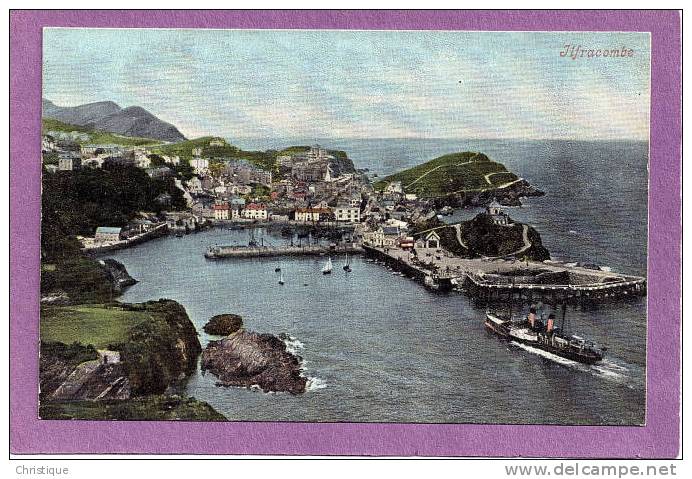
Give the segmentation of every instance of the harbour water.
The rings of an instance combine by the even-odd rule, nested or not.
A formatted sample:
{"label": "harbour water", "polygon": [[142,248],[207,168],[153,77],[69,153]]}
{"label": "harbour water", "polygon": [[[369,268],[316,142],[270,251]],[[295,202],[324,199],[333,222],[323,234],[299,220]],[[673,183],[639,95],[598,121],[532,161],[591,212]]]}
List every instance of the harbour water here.
{"label": "harbour water", "polygon": [[[290,346],[304,358],[305,374],[311,378],[309,390],[304,395],[266,394],[255,390],[216,387],[214,375],[197,373],[187,382],[184,393],[208,402],[231,420],[250,421],[622,424],[643,424],[645,403],[646,299],[568,310],[572,329],[609,347],[606,361],[590,367],[504,342],[483,330],[484,309],[460,293],[438,294],[361,257],[354,258],[351,273],[344,272],[336,258],[333,275],[322,276],[323,257],[281,258],[286,285],[278,286],[277,258],[210,261],[202,255],[209,245],[247,242],[247,230],[215,229],[179,238],[162,238],[108,255],[124,263],[139,283],[127,290],[120,300],[131,302],[167,297],[182,303],[198,329],[203,346],[209,339],[201,329],[212,315],[229,312],[243,315],[247,329],[291,336]],[[321,140],[325,147],[346,150],[358,166],[383,175],[424,161],[443,153],[464,150],[482,150],[546,192],[546,197],[529,199],[524,207],[509,209],[510,216],[536,226],[554,257],[612,266],[615,271],[646,275],[646,233],[647,145],[643,143],[597,143],[436,140],[440,145],[428,140]],[[297,143],[288,141],[280,144],[239,144],[245,148],[267,148]],[[475,213],[461,210],[456,218]],[[285,241],[274,236],[273,245]]]}

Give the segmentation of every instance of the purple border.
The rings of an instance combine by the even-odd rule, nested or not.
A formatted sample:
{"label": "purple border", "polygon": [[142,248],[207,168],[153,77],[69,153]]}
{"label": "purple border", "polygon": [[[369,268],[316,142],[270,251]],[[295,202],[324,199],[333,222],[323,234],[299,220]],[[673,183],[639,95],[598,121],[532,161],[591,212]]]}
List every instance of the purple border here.
{"label": "purple border", "polygon": [[[320,11],[11,11],[10,16],[10,125],[11,310],[10,325],[10,445],[12,454],[64,453],[233,454],[311,455],[454,456],[661,458],[679,455],[681,271],[681,12],[667,11]],[[643,427],[440,425],[386,424],[106,422],[70,421],[43,421],[37,420],[39,247],[40,215],[40,156],[41,62],[41,29],[45,26],[86,27],[149,27],[466,30],[629,31],[651,32],[652,50],[649,276],[649,296],[647,425]]]}

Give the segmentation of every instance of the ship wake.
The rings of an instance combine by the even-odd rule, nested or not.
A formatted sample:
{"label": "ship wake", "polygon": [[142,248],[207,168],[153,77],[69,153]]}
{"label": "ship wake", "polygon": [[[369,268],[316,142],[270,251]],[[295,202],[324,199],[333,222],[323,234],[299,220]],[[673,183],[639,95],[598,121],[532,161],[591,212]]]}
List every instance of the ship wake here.
{"label": "ship wake", "polygon": [[637,382],[634,377],[630,374],[630,368],[611,358],[606,358],[596,364],[590,365],[571,360],[528,345],[512,341],[511,344],[516,346],[526,351],[557,363],[566,367],[569,367],[595,376],[607,380],[615,382],[631,387],[635,387]]}

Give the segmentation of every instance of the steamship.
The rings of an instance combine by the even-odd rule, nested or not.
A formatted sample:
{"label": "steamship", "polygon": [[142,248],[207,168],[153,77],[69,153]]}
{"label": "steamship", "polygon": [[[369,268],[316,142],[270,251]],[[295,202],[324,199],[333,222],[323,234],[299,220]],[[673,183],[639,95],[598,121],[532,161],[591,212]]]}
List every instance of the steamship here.
{"label": "steamship", "polygon": [[491,332],[507,340],[514,341],[539,349],[543,350],[561,357],[586,364],[593,364],[603,359],[606,349],[598,346],[593,342],[576,335],[564,333],[564,320],[567,306],[563,304],[563,311],[562,326],[558,329],[555,324],[555,313],[550,313],[546,324],[536,316],[536,310],[533,306],[525,319],[518,321],[512,320],[511,316],[506,318],[490,311],[486,312],[485,327]]}

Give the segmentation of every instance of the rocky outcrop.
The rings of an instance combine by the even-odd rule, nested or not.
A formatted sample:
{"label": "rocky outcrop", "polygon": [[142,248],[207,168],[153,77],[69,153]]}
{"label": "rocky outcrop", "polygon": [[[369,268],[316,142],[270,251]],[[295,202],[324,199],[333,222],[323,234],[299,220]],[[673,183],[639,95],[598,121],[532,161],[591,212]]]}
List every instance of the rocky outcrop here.
{"label": "rocky outcrop", "polygon": [[222,314],[212,317],[210,320],[203,328],[206,333],[211,335],[226,336],[236,332],[242,327],[243,323],[241,316],[233,314]]}
{"label": "rocky outcrop", "polygon": [[102,356],[98,359],[79,364],[59,387],[49,396],[47,400],[118,400],[129,399],[131,394],[130,384],[121,363],[112,363],[104,362],[107,356]]}
{"label": "rocky outcrop", "polygon": [[521,201],[519,200],[523,197],[537,197],[544,196],[546,193],[531,185],[526,180],[522,180],[516,183],[515,183],[509,187],[495,190],[494,196],[501,205],[506,206],[521,206]]}
{"label": "rocky outcrop", "polygon": [[172,300],[163,299],[135,304],[122,304],[123,309],[148,313],[152,320],[140,322],[129,331],[129,342],[119,345],[119,347],[126,373],[130,381],[133,394],[138,395],[163,393],[172,385],[180,381],[193,372],[196,367],[197,358],[201,351],[201,347],[196,330],[182,305]]}
{"label": "rocky outcrop", "polygon": [[487,206],[494,200],[504,206],[522,206],[521,198],[530,197],[537,197],[544,196],[546,193],[531,185],[525,180],[522,179],[505,188],[491,189],[480,192],[470,192],[454,194],[434,199],[432,203],[435,209],[439,209],[445,206],[458,207],[478,207]]}
{"label": "rocky outcrop", "polygon": [[98,261],[103,266],[109,280],[112,282],[114,290],[119,293],[123,291],[124,289],[137,283],[138,281],[131,277],[123,264],[111,258],[109,258]]}
{"label": "rocky outcrop", "polygon": [[129,275],[124,265],[113,259],[96,260],[85,256],[76,256],[55,264],[53,269],[41,271],[41,303],[48,305],[59,305],[87,303],[109,302],[122,293],[125,288],[138,282]]}
{"label": "rocky outcrop", "polygon": [[50,397],[67,379],[79,364],[98,359],[99,355],[94,346],[86,346],[76,343],[69,345],[57,342],[42,342],[40,346],[39,376],[40,384],[40,395],[42,399]]}
{"label": "rocky outcrop", "polygon": [[509,225],[495,225],[490,216],[482,212],[471,220],[461,223],[461,238],[466,247],[466,255],[474,257],[481,256],[494,257],[513,256],[541,261],[551,258],[547,249],[543,247],[539,233],[533,227],[519,223],[513,223]]}
{"label": "rocky outcrop", "polygon": [[299,394],[305,392],[307,379],[301,375],[301,358],[288,351],[285,343],[280,339],[270,334],[263,334],[241,330],[219,341],[211,341],[202,354],[202,370],[210,372],[219,378],[218,385],[227,386],[250,387],[256,386],[267,392],[288,392],[292,394]]}

